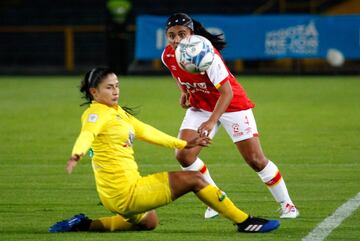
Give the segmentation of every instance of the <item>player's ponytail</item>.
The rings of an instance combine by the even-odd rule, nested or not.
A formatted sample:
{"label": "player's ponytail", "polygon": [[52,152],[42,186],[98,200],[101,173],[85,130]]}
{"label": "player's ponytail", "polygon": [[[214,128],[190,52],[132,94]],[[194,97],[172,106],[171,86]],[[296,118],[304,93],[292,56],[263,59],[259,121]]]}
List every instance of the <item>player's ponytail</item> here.
{"label": "player's ponytail", "polygon": [[208,39],[216,49],[220,51],[226,47],[226,42],[225,42],[223,34],[212,34],[205,29],[203,25],[199,22],[193,19],[194,30],[194,34],[203,36],[204,37]]}

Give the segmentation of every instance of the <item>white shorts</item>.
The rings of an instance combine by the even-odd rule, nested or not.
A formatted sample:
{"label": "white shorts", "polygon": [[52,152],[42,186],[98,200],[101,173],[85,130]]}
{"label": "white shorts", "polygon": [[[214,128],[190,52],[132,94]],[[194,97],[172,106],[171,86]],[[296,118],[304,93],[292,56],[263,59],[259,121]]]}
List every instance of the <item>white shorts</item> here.
{"label": "white shorts", "polygon": [[[213,138],[221,125],[223,126],[230,137],[234,143],[240,141],[244,140],[249,139],[255,136],[258,136],[258,132],[255,119],[253,114],[252,109],[245,110],[236,112],[226,112],[222,114],[217,123],[209,135],[210,138]],[[204,122],[208,120],[212,112],[205,111],[201,109],[197,109],[192,107],[187,110],[185,116],[181,125],[180,130],[189,129],[197,131],[199,126]]]}

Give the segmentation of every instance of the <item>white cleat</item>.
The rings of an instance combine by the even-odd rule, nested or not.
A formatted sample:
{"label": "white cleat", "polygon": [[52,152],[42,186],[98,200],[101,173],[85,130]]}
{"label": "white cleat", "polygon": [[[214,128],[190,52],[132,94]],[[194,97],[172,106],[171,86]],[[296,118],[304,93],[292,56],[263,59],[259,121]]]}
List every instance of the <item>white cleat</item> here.
{"label": "white cleat", "polygon": [[280,218],[287,219],[292,219],[297,218],[300,214],[298,210],[294,204],[288,203],[281,203],[280,214]]}
{"label": "white cleat", "polygon": [[209,207],[206,209],[204,216],[206,220],[207,219],[213,218],[219,215],[218,212]]}

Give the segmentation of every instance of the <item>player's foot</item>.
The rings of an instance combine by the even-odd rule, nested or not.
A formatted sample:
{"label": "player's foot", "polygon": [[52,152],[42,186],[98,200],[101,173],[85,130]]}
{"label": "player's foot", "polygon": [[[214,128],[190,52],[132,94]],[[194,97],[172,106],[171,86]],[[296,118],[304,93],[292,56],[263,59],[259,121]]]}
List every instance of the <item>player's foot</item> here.
{"label": "player's foot", "polygon": [[300,214],[298,210],[294,204],[288,203],[281,203],[280,214],[280,218],[292,219],[297,218]]}
{"label": "player's foot", "polygon": [[269,232],[276,229],[280,226],[280,222],[277,220],[268,220],[260,218],[249,216],[244,222],[236,224],[239,232],[254,233],[260,233]]}
{"label": "player's foot", "polygon": [[219,215],[218,212],[213,209],[209,207],[207,207],[207,208],[204,215],[205,219],[208,219],[213,218]]}
{"label": "player's foot", "polygon": [[69,219],[58,222],[53,225],[49,228],[49,232],[55,233],[56,232],[67,232],[84,231],[87,229],[91,221],[90,219],[83,214],[78,214]]}

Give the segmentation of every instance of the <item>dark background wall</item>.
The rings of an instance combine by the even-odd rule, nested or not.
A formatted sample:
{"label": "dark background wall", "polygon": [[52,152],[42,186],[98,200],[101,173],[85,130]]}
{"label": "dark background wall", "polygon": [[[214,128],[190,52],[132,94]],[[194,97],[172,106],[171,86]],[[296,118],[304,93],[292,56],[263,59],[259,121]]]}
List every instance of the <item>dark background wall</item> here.
{"label": "dark background wall", "polygon": [[[120,25],[113,22],[106,7],[107,0],[66,0],[58,1],[36,0],[29,1],[21,0],[1,0],[0,5],[0,73],[77,73],[96,65],[109,65],[121,73],[138,72],[161,71],[158,61],[147,63],[136,62],[133,58],[134,35],[136,28],[135,19],[138,14],[147,14],[168,15],[174,12],[186,12],[190,14],[234,14],[238,15],[261,14],[291,14],[306,13],[313,14],[360,13],[359,1],[329,0],[320,1],[314,0],[199,0],[182,0],[174,1],[154,0],[150,1],[138,0],[131,1],[131,10],[124,24]],[[260,60],[242,63],[245,71],[250,70],[261,71],[261,65],[271,66],[271,63],[264,63]],[[284,65],[290,66],[289,71],[302,71],[301,63],[297,61],[292,61]]]}

